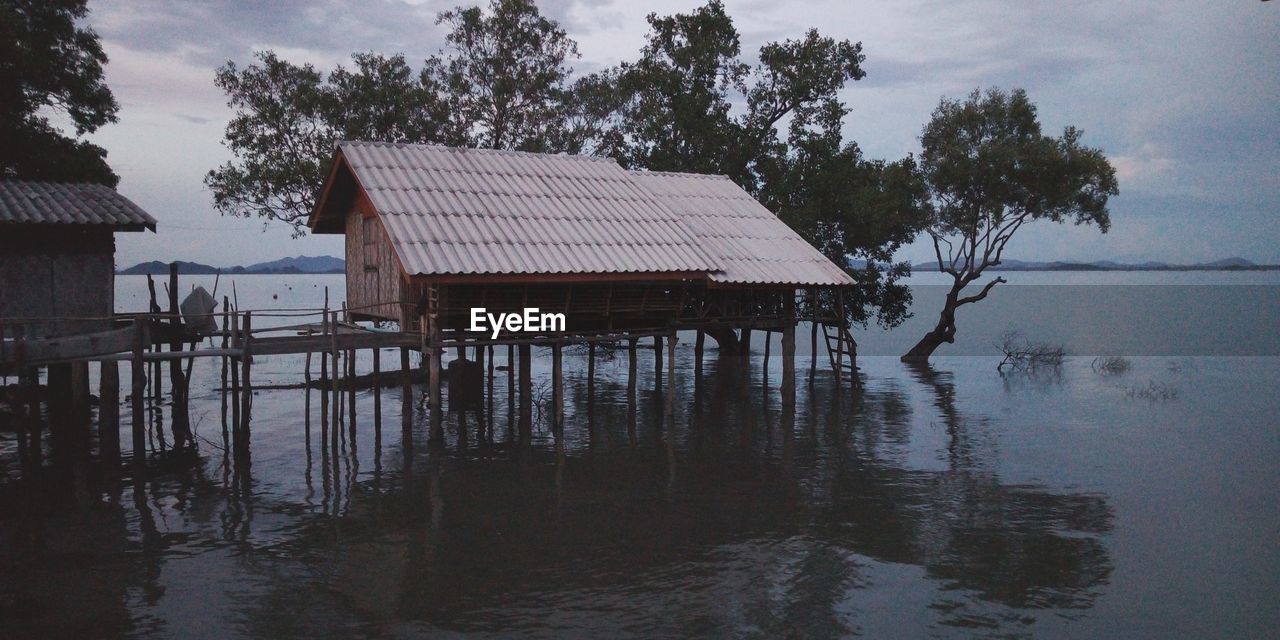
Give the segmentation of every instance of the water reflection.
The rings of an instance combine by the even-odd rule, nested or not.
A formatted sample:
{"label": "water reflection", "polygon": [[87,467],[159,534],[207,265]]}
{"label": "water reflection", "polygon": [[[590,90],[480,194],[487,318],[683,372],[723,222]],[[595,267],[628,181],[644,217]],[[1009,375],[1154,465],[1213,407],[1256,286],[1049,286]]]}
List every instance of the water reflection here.
{"label": "water reflection", "polygon": [[[568,361],[566,427],[562,434],[536,424],[529,442],[514,434],[515,411],[499,374],[493,412],[509,426],[477,436],[473,419],[468,446],[458,448],[459,424],[451,415],[448,450],[428,445],[421,413],[407,439],[380,437],[370,419],[330,425],[323,404],[282,393],[261,394],[256,403],[320,404],[319,428],[256,417],[253,466],[209,453],[202,467],[107,486],[85,516],[65,490],[43,484],[34,500],[17,485],[4,485],[0,545],[6,620],[21,611],[17,634],[58,636],[88,628],[105,635],[179,634],[190,623],[244,637],[306,637],[407,634],[443,630],[546,634],[873,636],[908,621],[938,633],[984,627],[1015,635],[1033,630],[1038,610],[1066,614],[1092,606],[1112,570],[1103,538],[1114,518],[1105,496],[1057,492],[1044,487],[1005,484],[992,469],[991,417],[965,413],[956,401],[958,383],[948,371],[920,367],[888,380],[866,379],[857,391],[820,376],[812,389],[801,383],[794,408],[779,402],[780,368],[707,362],[700,372],[682,358],[676,379],[664,381],[676,400],[672,424],[652,373],[629,387],[624,364],[601,362],[594,389],[586,389],[583,363]],[[936,425],[945,436],[945,453],[933,467],[907,461],[921,433]],[[88,553],[67,537],[94,541]],[[64,607],[83,598],[102,606]]]}

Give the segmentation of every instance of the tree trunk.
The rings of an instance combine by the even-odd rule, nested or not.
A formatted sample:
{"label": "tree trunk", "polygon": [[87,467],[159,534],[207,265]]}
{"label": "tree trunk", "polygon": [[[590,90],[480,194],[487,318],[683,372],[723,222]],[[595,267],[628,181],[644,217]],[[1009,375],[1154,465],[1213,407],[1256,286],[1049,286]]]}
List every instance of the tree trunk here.
{"label": "tree trunk", "polygon": [[934,329],[927,334],[900,359],[904,362],[917,362],[927,360],[942,343],[953,343],[956,332],[955,313],[958,307],[983,300],[995,285],[1008,282],[1001,277],[997,277],[985,284],[978,293],[963,298],[959,296],[963,289],[981,276],[981,270],[960,276],[955,276],[955,280],[947,296],[937,324]]}
{"label": "tree trunk", "polygon": [[958,283],[953,285],[946,298],[943,309],[940,313],[938,322],[934,329],[924,335],[900,360],[904,362],[917,362],[926,361],[938,347],[945,343],[953,343],[956,331],[955,318],[955,311],[958,305],[958,295],[961,287]]}
{"label": "tree trunk", "polygon": [[734,356],[742,353],[738,337],[731,329],[724,327],[712,327],[705,330],[706,335],[708,335],[717,342],[719,352],[721,356]]}

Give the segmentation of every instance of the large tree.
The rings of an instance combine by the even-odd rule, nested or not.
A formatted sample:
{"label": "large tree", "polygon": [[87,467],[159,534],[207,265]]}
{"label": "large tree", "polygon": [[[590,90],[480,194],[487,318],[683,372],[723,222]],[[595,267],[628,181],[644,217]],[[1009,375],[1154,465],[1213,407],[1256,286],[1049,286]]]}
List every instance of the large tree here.
{"label": "large tree", "polygon": [[612,72],[617,79],[617,109],[597,148],[628,166],[657,170],[717,173],[727,175],[760,200],[853,277],[858,284],[844,302],[848,321],[864,325],[873,317],[886,327],[898,325],[907,315],[911,292],[897,280],[910,272],[909,263],[893,261],[893,253],[923,228],[928,204],[913,158],[892,162],[866,160],[856,144],[843,140],[842,129],[849,109],[839,96],[843,87],[864,77],[862,45],[809,31],[801,38],[762,45],[755,65],[742,61],[738,33],[720,1],[713,1],[687,14],[648,17],[650,32],[637,62],[623,64]]}
{"label": "large tree", "polygon": [[[87,0],[3,0],[0,4],[0,177],[22,179],[99,183],[114,187],[119,179],[106,162],[106,150],[79,138],[116,119],[118,105],[104,79],[103,65],[108,61],[95,31],[78,25],[88,15]],[[68,137],[56,123],[66,122],[76,135]]]}
{"label": "large tree", "polygon": [[1104,234],[1110,226],[1108,198],[1119,193],[1114,169],[1100,150],[1081,145],[1081,131],[1068,126],[1060,137],[1043,135],[1035,107],[1022,89],[1005,92],[994,88],[984,92],[975,90],[963,101],[942,99],[922,133],[921,167],[933,205],[933,217],[927,230],[933,244],[938,270],[953,279],[937,323],[902,359],[906,361],[927,359],[941,344],[954,342],[957,308],[983,300],[995,285],[1005,282],[1000,276],[990,280],[969,296],[962,293],[983,276],[985,270],[1000,264],[1006,248],[1022,225],[1041,220],[1096,225]]}
{"label": "large tree", "polygon": [[589,115],[587,106],[575,108],[566,60],[576,56],[576,45],[556,23],[543,17],[529,0],[492,0],[486,11],[474,6],[440,13],[439,21],[449,26],[448,48],[415,71],[402,55],[354,54],[351,69],[341,67],[326,73],[308,64],[292,64],[269,51],[256,54],[257,62],[241,69],[232,61],[217,70],[215,81],[237,113],[226,128],[224,142],[235,158],[208,173],[205,181],[212,191],[216,208],[225,215],[280,221],[291,225],[296,235],[302,235],[336,140],[357,139],[544,151],[579,150],[585,142],[567,126],[573,114]]}

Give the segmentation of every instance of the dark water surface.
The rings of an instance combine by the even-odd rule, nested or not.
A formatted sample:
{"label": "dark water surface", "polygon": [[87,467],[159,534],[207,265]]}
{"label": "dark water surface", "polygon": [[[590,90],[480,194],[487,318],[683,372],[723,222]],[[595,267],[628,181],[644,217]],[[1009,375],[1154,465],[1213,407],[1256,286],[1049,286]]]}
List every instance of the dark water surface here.
{"label": "dark water surface", "polygon": [[[710,357],[699,379],[686,340],[678,348],[674,423],[663,424],[663,396],[655,390],[651,349],[641,349],[637,398],[628,402],[625,353],[599,365],[595,390],[586,389],[583,355],[567,354],[567,424],[563,439],[536,425],[531,447],[513,445],[505,371],[498,371],[492,441],[458,446],[457,419],[448,419],[447,450],[428,446],[424,413],[416,412],[410,440],[401,438],[399,389],[383,390],[381,436],[372,421],[373,392],[358,392],[356,436],[321,434],[318,397],[296,390],[260,391],[254,398],[252,465],[239,471],[223,456],[217,392],[193,386],[193,417],[201,438],[201,463],[114,482],[18,481],[9,433],[0,440],[0,637],[396,638],[441,635],[812,637],[1264,637],[1280,625],[1280,395],[1280,357],[1136,357],[1125,374],[1101,375],[1082,356],[1051,374],[998,376],[993,357],[943,357],[926,369],[908,368],[892,358],[863,358],[863,389],[837,388],[826,370],[807,386],[808,359],[799,359],[798,405],[790,412],[780,403],[781,360],[755,357],[746,371]],[[271,357],[255,365],[255,381],[296,378],[301,360]],[[197,381],[216,382],[216,360],[197,365]],[[535,394],[550,374],[546,357],[535,361]],[[1152,385],[1177,394],[1164,400],[1140,397]]]}

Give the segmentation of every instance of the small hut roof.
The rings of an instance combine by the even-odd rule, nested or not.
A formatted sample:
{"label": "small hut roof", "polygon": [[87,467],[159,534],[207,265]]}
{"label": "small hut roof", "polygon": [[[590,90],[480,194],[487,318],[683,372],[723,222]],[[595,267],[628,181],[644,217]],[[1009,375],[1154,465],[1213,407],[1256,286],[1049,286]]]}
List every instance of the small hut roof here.
{"label": "small hut roof", "polygon": [[11,180],[0,180],[0,225],[85,225],[124,231],[156,230],[156,223],[154,218],[135,204],[109,187],[95,184],[63,183]]}
{"label": "small hut roof", "polygon": [[[715,261],[702,249],[678,216],[632,180],[628,173],[611,160],[571,156],[386,143],[342,142],[338,148],[339,162],[344,162],[374,207],[405,270],[410,275],[499,274],[548,274],[702,272],[716,269]],[[315,229],[323,206],[322,201],[310,223]]]}
{"label": "small hut roof", "polygon": [[753,197],[726,176],[667,172],[631,171],[632,176],[676,211],[699,239],[703,247],[712,252],[721,269],[708,275],[712,282],[727,284],[781,284],[801,286],[842,286],[855,284],[851,277],[805,240]]}
{"label": "small hut roof", "polygon": [[386,230],[389,240],[407,275],[676,273],[703,274],[715,283],[799,286],[841,286],[853,284],[851,278],[725,176],[626,171],[612,159],[392,143],[340,142],[329,177],[308,223],[316,233],[342,233],[342,219],[361,190]]}

